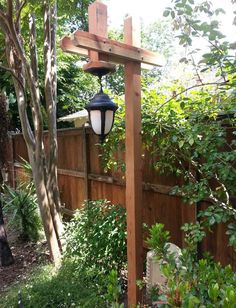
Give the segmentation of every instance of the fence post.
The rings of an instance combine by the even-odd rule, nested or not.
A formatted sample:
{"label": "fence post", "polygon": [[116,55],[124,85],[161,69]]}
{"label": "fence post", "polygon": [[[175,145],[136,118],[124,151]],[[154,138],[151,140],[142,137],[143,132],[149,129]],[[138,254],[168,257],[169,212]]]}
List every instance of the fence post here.
{"label": "fence post", "polygon": [[88,172],[89,174],[89,167],[88,152],[89,154],[88,147],[88,137],[86,128],[86,124],[84,124],[83,127],[83,132],[82,130],[83,138],[83,152],[84,176],[84,192],[85,200],[89,200],[90,196],[89,187]]}

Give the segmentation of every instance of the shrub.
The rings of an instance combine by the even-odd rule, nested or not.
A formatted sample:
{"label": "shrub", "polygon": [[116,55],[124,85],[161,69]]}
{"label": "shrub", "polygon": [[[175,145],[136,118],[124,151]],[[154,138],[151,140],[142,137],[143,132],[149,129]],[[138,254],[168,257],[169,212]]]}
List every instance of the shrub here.
{"label": "shrub", "polygon": [[[118,300],[121,290],[121,285],[118,277],[120,269],[126,265],[126,220],[125,209],[117,205],[111,205],[107,200],[99,200],[86,202],[83,208],[77,211],[73,219],[65,225],[65,237],[67,246],[64,259],[60,268],[55,270],[52,266],[48,266],[33,275],[30,280],[21,288],[24,307],[33,307],[37,308],[46,307],[89,307],[123,307],[118,305]],[[4,297],[3,303],[3,308],[8,308],[15,307],[17,302],[17,292],[20,288],[18,284],[14,290]]]}
{"label": "shrub", "polygon": [[39,239],[40,230],[42,226],[38,210],[37,198],[35,193],[35,189],[33,183],[20,183],[16,189],[13,188],[7,185],[3,185],[3,195],[2,193],[3,208],[4,212],[8,215],[9,219],[9,224],[13,226],[15,230],[19,232],[19,237],[24,240],[29,240],[35,242]]}
{"label": "shrub", "polygon": [[111,204],[105,200],[99,200],[95,201],[89,201],[85,203],[82,209],[77,210],[73,219],[67,224],[65,229],[66,251],[66,257],[73,257],[81,267],[90,268],[95,268],[102,273],[109,274],[112,269],[119,270],[125,266],[127,257],[126,244],[126,220],[125,209],[120,206]]}
{"label": "shrub", "polygon": [[167,281],[167,289],[165,286],[162,290],[168,303],[168,306],[175,307],[226,307],[231,308],[236,307],[236,273],[232,271],[231,266],[222,267],[219,263],[214,262],[212,257],[206,255],[203,259],[197,260],[195,250],[196,243],[202,239],[201,229],[196,230],[196,225],[192,224],[183,227],[186,233],[186,248],[182,250],[182,254],[180,257],[180,263],[183,266],[176,266],[173,254],[166,253],[169,239],[169,233],[164,230],[164,226],[160,224],[155,224],[150,230],[150,236],[147,241],[151,249],[155,251],[157,258],[161,264],[161,270]]}

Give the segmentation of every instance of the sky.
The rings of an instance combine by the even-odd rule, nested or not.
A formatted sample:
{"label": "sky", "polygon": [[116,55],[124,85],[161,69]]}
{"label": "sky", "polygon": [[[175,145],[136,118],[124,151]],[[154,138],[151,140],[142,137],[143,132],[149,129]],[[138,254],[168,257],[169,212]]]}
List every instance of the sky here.
{"label": "sky", "polygon": [[159,1],[161,0],[147,0],[143,1],[139,0],[105,0],[104,3],[106,3],[108,8],[108,13],[109,23],[114,27],[118,27],[123,24],[123,19],[127,14],[129,15],[141,17],[146,23],[153,22],[158,18],[162,16],[164,8],[169,5],[171,1],[167,0]]}
{"label": "sky", "polygon": [[[108,22],[109,28],[115,28],[115,29],[123,27],[123,22],[124,18],[127,14],[136,17],[140,17],[144,26],[148,26],[149,24],[161,19],[166,19],[163,17],[163,13],[166,7],[171,6],[171,0],[147,0],[143,1],[139,0],[102,0],[103,3],[107,4],[108,14]],[[223,8],[227,14],[220,14],[219,20],[221,21],[221,27],[220,29],[223,34],[227,35],[227,40],[234,42],[236,41],[236,27],[232,25],[232,23],[234,16],[233,11],[236,11],[236,4],[232,6],[231,0],[211,0],[214,8]],[[201,58],[202,53],[208,52],[207,41],[203,39],[198,39],[193,42],[193,48],[200,48],[199,53],[194,55],[194,61],[197,63]],[[180,58],[187,56],[189,50],[184,48],[178,44],[178,39],[173,43],[175,47],[175,53],[173,56],[173,60],[178,62]],[[180,79],[187,74],[186,70],[183,72],[181,67],[178,63],[178,70],[174,65],[174,70],[175,78]],[[195,0],[195,3],[199,1]]]}
{"label": "sky", "polygon": [[[133,16],[137,16],[142,18],[144,25],[151,23],[160,18],[163,18],[163,12],[166,7],[170,6],[172,0],[147,0],[143,1],[139,0],[104,0],[103,2],[107,4],[108,10],[108,15],[109,25],[113,28],[118,28],[123,25],[123,21],[124,17],[128,14]],[[222,15],[221,19],[222,21],[222,29],[224,33],[228,31],[228,36],[233,39],[236,36],[234,32],[236,28],[235,26],[234,30],[232,26],[233,14],[233,7],[236,11],[236,5],[232,6],[231,4],[231,0],[212,0],[213,5],[217,8],[222,7],[226,12],[225,16]]]}

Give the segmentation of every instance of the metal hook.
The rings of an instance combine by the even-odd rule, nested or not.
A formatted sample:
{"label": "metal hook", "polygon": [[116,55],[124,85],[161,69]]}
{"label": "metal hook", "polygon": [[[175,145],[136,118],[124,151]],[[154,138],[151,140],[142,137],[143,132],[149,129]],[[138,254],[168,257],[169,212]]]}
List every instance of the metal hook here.
{"label": "metal hook", "polygon": [[102,74],[100,74],[98,75],[100,88],[100,93],[103,93],[102,80]]}

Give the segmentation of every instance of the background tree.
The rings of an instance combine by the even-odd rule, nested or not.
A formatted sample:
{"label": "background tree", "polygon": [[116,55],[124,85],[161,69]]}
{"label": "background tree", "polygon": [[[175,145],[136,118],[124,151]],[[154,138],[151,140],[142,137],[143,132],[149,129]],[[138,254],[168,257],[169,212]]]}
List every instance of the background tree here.
{"label": "background tree", "polygon": [[[57,21],[57,1],[45,1],[37,5],[34,1],[7,0],[6,4],[1,4],[0,9],[0,18],[1,36],[5,41],[5,56],[1,68],[5,71],[10,72],[13,77],[13,84],[17,101],[22,132],[27,146],[29,160],[31,165],[40,211],[47,240],[51,256],[55,262],[59,259],[61,252],[61,248],[60,235],[62,231],[62,225],[59,213],[60,207],[60,200],[57,182],[57,146],[56,123],[57,85],[56,37]],[[73,1],[68,3],[66,7],[62,7],[62,0],[58,6],[63,21],[67,18],[69,13],[73,10],[74,18],[71,24],[68,23],[67,29],[71,29],[75,25],[81,24],[81,20],[77,19],[75,14],[79,12],[82,16],[86,16],[85,13],[89,1]],[[47,122],[48,132],[47,143],[43,136],[44,121]],[[44,71],[40,70],[39,62],[43,63]],[[40,34],[38,39],[36,33]],[[39,90],[43,88],[43,93]]]}
{"label": "background tree", "polygon": [[[0,99],[0,118],[1,116],[0,123],[0,169],[2,170],[6,169],[7,171],[7,161],[9,153],[8,148],[8,121],[6,103],[6,97],[3,92],[2,94],[1,92]],[[15,262],[14,261],[9,244],[8,244],[6,231],[4,227],[4,221],[2,207],[2,201],[0,197],[0,256],[1,264],[2,266],[6,266],[10,265]],[[3,182],[2,173],[0,173],[1,184]]]}

